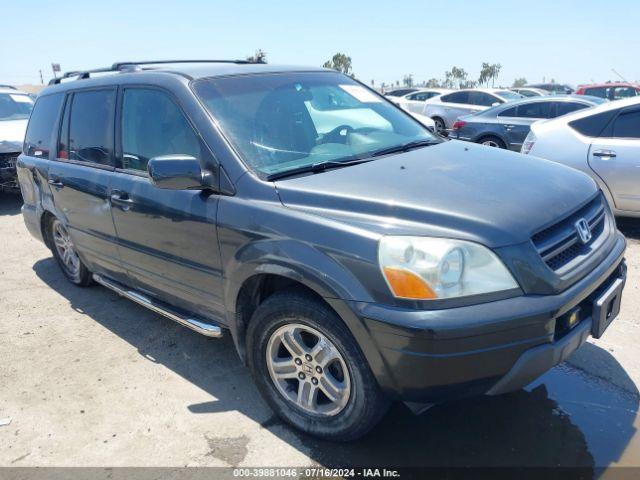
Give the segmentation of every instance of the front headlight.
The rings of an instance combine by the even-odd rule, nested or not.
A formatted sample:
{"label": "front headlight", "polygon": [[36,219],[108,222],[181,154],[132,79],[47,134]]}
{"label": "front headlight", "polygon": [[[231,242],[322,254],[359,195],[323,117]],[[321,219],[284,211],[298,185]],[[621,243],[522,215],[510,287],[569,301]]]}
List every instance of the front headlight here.
{"label": "front headlight", "polygon": [[379,242],[379,263],[384,277],[394,296],[398,298],[427,300],[460,297],[509,290],[519,286],[504,265],[492,251],[481,245],[466,241],[440,238],[400,236],[385,236]]}

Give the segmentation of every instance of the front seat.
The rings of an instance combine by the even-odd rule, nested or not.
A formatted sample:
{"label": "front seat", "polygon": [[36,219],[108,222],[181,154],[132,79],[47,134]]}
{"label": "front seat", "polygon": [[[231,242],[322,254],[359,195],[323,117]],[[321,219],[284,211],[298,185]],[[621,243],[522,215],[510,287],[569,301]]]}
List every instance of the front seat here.
{"label": "front seat", "polygon": [[297,89],[293,84],[279,88],[268,94],[261,103],[256,112],[254,138],[254,145],[257,149],[262,165],[268,166],[291,161],[308,156],[311,150],[315,145],[318,134],[304,101],[311,99],[309,92]]}

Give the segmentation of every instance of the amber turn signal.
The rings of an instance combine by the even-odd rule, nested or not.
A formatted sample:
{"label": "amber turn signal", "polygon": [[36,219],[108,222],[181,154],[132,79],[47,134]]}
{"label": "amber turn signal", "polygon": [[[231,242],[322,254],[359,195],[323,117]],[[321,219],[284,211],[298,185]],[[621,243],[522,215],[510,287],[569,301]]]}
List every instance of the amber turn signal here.
{"label": "amber turn signal", "polygon": [[410,271],[401,268],[393,267],[384,267],[384,273],[388,283],[393,292],[396,297],[411,299],[434,299],[438,296],[423,279]]}

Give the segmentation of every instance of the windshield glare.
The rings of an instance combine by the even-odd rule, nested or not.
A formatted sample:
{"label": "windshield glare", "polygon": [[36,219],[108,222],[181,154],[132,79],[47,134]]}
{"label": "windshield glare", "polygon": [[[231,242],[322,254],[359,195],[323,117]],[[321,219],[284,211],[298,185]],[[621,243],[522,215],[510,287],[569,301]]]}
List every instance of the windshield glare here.
{"label": "windshield glare", "polygon": [[436,137],[409,116],[350,78],[334,72],[296,73],[282,73],[202,79],[194,84],[195,91],[244,160],[250,167],[267,175],[271,175],[324,162],[344,161],[371,156],[376,151],[416,141],[438,141]]}
{"label": "windshield glare", "polygon": [[16,93],[3,94],[3,92],[0,96],[0,121],[19,120],[28,119],[34,104],[33,100],[28,95]]}

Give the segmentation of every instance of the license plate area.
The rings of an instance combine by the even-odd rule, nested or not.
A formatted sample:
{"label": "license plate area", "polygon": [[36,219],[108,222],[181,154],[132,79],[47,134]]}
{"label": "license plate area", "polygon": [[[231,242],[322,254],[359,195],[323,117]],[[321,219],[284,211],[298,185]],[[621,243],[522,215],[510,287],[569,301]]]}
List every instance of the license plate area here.
{"label": "license plate area", "polygon": [[594,300],[592,308],[592,328],[591,333],[594,338],[600,338],[606,329],[617,316],[619,314],[623,288],[625,283],[624,278],[616,278],[610,286],[609,286]]}

